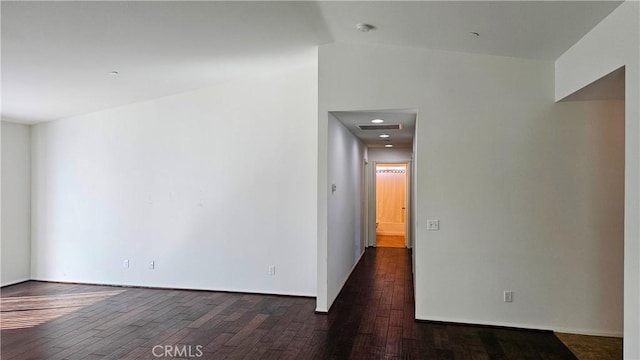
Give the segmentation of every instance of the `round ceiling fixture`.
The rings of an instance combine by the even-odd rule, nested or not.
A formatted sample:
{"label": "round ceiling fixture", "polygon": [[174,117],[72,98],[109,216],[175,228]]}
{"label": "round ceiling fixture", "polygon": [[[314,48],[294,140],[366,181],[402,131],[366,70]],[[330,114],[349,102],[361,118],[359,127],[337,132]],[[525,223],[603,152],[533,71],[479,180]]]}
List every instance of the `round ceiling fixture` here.
{"label": "round ceiling fixture", "polygon": [[368,32],[376,29],[374,25],[363,23],[359,23],[356,25],[356,29],[362,32]]}
{"label": "round ceiling fixture", "polygon": [[388,138],[391,136],[388,134],[380,134],[379,137],[382,138]]}
{"label": "round ceiling fixture", "polygon": [[385,148],[391,148],[394,146],[391,144],[386,144],[385,146],[384,144]]}
{"label": "round ceiling fixture", "polygon": [[382,119],[374,119],[370,121],[372,122],[371,123],[379,124],[384,122],[384,120]]}

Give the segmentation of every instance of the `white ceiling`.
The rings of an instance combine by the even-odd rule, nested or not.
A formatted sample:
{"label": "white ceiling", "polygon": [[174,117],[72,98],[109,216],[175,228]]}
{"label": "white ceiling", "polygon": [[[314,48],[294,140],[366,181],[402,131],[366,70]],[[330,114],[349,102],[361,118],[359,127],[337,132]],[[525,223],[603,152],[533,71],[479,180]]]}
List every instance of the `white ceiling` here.
{"label": "white ceiling", "polygon": [[[83,1],[61,2],[1,1],[2,119],[33,124],[210,86],[235,72],[247,71],[254,63],[271,64],[329,42],[373,43],[554,60],[622,2],[618,1],[517,2],[435,2],[431,1],[283,2],[189,2]],[[378,28],[363,34],[353,29],[358,22],[369,22]],[[120,76],[107,75],[112,70],[120,71]],[[471,31],[480,32],[480,37],[470,36]]]}
{"label": "white ceiling", "polygon": [[[546,60],[555,60],[622,2],[606,1],[601,2],[595,1],[383,1],[379,2],[365,1],[324,3],[319,6],[332,37],[342,42],[363,42],[426,48]],[[353,30],[353,24],[360,22],[376,25],[377,30],[364,35]],[[471,36],[471,32],[480,33],[479,37]]]}
{"label": "white ceiling", "polygon": [[[411,148],[415,131],[415,125],[417,113],[412,109],[407,110],[389,110],[367,111],[337,111],[331,112],[343,125],[357,137],[368,147],[382,148],[387,144],[391,144],[395,148]],[[402,130],[386,130],[382,131],[374,130],[362,130],[357,126],[363,124],[372,125],[371,120],[380,119],[385,120],[381,125],[402,124]],[[386,139],[382,139],[378,136],[384,133],[391,136]]]}

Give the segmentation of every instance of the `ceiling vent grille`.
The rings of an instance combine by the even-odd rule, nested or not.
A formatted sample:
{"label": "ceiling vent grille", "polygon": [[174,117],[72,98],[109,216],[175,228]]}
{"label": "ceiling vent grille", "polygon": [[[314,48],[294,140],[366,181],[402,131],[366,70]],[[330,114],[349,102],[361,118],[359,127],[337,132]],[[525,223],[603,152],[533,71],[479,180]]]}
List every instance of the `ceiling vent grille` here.
{"label": "ceiling vent grille", "polygon": [[361,124],[356,126],[361,130],[399,130],[403,129],[402,124]]}

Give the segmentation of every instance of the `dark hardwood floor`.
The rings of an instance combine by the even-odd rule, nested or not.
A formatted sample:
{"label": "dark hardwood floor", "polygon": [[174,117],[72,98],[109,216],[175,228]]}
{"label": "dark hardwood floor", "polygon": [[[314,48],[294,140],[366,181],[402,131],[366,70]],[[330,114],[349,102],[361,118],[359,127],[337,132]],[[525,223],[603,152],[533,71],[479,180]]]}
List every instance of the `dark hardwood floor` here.
{"label": "dark hardwood floor", "polygon": [[414,321],[410,250],[394,248],[369,248],[327,316],[314,313],[315,299],[309,298],[213,292],[128,288],[36,282],[29,282],[2,288],[1,359],[138,359],[185,358],[222,359],[531,359],[576,359],[552,333]]}

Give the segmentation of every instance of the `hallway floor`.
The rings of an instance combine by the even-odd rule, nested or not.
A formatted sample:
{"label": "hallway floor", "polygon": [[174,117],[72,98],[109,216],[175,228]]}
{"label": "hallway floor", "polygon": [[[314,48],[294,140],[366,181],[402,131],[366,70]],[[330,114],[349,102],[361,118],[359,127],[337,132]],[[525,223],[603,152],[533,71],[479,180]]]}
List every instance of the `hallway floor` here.
{"label": "hallway floor", "polygon": [[410,250],[395,248],[368,248],[328,315],[314,314],[315,298],[215,292],[135,288],[49,283],[32,281],[2,288],[1,350],[3,359],[157,359],[157,352],[177,348],[205,359],[511,359],[576,359],[552,333],[414,321]]}
{"label": "hallway floor", "polygon": [[389,247],[404,248],[406,247],[405,240],[405,236],[382,235],[376,235],[376,247]]}
{"label": "hallway floor", "polygon": [[374,358],[431,359],[577,359],[551,332],[533,331],[429,322],[416,322],[414,318],[413,283],[411,268],[411,251],[405,248],[368,248],[365,255],[353,273],[333,306],[329,315],[330,325],[327,338],[331,340],[332,355],[336,358],[350,358],[365,359]]}

